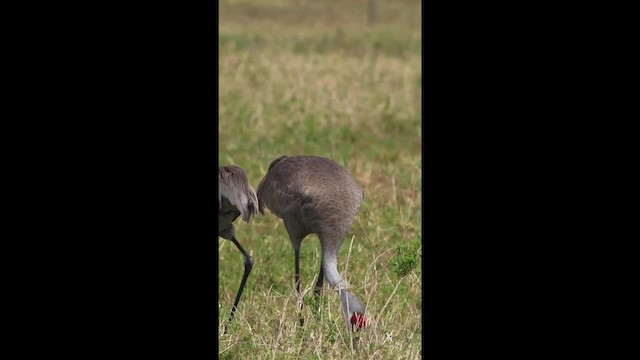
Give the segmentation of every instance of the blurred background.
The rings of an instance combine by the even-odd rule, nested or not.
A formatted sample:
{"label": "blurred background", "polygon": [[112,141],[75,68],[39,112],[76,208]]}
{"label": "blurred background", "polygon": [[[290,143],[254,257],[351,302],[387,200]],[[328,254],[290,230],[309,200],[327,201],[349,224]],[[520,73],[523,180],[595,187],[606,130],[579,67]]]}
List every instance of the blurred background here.
{"label": "blurred background", "polygon": [[[246,170],[255,189],[273,160],[282,155],[313,155],[331,158],[351,172],[365,192],[364,202],[340,253],[338,268],[367,306],[370,327],[361,336],[359,350],[351,352],[340,313],[338,296],[326,286],[319,313],[307,305],[304,310],[305,328],[299,328],[295,303],[293,250],[282,221],[269,212],[249,224],[236,222],[237,239],[254,258],[254,267],[229,332],[220,336],[220,358],[286,358],[331,359],[350,358],[411,359],[420,357],[421,321],[421,121],[421,2],[414,0],[375,1],[369,0],[224,0],[219,2],[219,164],[237,164]],[[244,269],[242,256],[231,242],[220,239],[219,301],[220,323],[226,323]],[[301,286],[311,292],[305,295],[305,304],[314,302],[312,291],[320,266],[320,247],[316,235],[309,235],[303,243],[301,251]]]}

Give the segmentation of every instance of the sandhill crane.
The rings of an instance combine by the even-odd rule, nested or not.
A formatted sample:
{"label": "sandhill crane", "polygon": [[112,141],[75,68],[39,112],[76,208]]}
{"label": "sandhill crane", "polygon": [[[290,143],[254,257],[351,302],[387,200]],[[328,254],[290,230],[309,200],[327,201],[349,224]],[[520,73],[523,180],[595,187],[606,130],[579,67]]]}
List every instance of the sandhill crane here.
{"label": "sandhill crane", "polygon": [[219,167],[219,189],[218,196],[219,208],[218,212],[219,218],[219,227],[218,233],[220,237],[232,241],[244,256],[245,262],[244,266],[245,268],[239,289],[237,293],[230,317],[230,321],[232,320],[244,288],[247,279],[252,269],[253,263],[253,259],[240,244],[235,236],[235,230],[232,222],[241,215],[244,221],[248,223],[252,217],[258,215],[258,200],[255,191],[251,186],[243,169],[234,165]]}
{"label": "sandhill crane", "polygon": [[308,156],[282,156],[271,163],[267,173],[258,186],[257,194],[259,202],[259,210],[263,215],[265,207],[283,220],[294,249],[295,261],[295,279],[296,291],[300,297],[299,252],[302,240],[308,235],[314,233],[318,235],[322,250],[322,258],[320,270],[315,290],[316,296],[321,293],[324,277],[339,292],[342,305],[342,312],[350,330],[359,330],[366,326],[365,307],[358,297],[349,291],[347,281],[339,274],[337,266],[337,257],[342,243],[359,209],[364,194],[353,178],[342,166],[327,158]]}

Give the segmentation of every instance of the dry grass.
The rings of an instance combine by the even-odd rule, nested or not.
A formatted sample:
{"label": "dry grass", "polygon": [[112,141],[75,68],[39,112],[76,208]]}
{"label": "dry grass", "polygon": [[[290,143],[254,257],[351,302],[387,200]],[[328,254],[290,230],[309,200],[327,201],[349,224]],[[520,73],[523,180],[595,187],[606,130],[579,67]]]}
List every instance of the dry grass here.
{"label": "dry grass", "polygon": [[[308,236],[301,248],[301,280],[304,291],[304,328],[299,328],[293,275],[294,271],[293,251],[282,222],[270,213],[249,224],[236,223],[238,239],[254,258],[255,263],[234,321],[226,334],[219,338],[220,357],[224,359],[413,359],[420,358],[421,340],[421,274],[419,266],[402,279],[397,276],[391,261],[398,246],[418,242],[421,238],[421,102],[419,1],[391,1],[380,5],[381,19],[375,27],[366,27],[365,1],[268,1],[246,0],[221,2],[219,73],[220,164],[234,163],[245,168],[255,188],[271,161],[281,155],[309,154],[328,157],[344,165],[354,176],[365,191],[365,201],[340,251],[339,268],[368,308],[369,328],[360,334],[357,350],[352,350],[340,311],[338,296],[327,285],[319,304],[312,291],[320,265],[320,247],[316,235]],[[220,321],[225,324],[243,272],[242,256],[230,242],[220,240]]]}

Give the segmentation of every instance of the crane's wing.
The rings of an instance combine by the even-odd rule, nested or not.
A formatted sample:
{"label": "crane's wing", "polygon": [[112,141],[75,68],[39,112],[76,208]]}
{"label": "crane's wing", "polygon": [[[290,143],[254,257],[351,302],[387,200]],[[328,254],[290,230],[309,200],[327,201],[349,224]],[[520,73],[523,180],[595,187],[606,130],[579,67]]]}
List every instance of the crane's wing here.
{"label": "crane's wing", "polygon": [[245,222],[249,222],[252,216],[258,215],[258,201],[257,196],[254,190],[251,186],[245,173],[240,167],[232,165],[219,167],[219,191],[218,193],[219,207],[222,207],[222,197],[227,199],[240,211],[242,218]]}

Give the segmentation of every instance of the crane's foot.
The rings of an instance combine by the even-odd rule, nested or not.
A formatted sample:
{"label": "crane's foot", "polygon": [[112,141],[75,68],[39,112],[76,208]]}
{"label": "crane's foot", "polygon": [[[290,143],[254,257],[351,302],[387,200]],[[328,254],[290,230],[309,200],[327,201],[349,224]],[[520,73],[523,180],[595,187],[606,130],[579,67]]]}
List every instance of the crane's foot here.
{"label": "crane's foot", "polygon": [[226,324],[222,324],[222,328],[223,332],[222,333],[226,335],[228,332],[229,327],[231,327],[232,321],[233,321],[235,312],[232,312],[228,321]]}
{"label": "crane's foot", "polygon": [[297,302],[298,314],[299,320],[299,324],[302,328],[304,325],[304,320],[303,316],[302,311],[304,307],[304,301],[301,296],[302,295],[299,295],[300,297]]}
{"label": "crane's foot", "polygon": [[358,349],[359,339],[359,337],[358,336],[354,334],[352,338],[353,349],[356,350]]}

